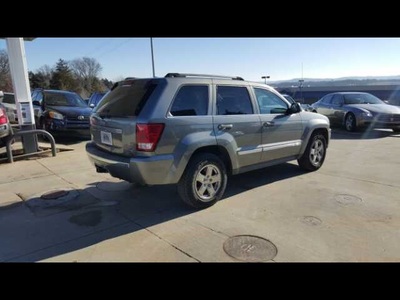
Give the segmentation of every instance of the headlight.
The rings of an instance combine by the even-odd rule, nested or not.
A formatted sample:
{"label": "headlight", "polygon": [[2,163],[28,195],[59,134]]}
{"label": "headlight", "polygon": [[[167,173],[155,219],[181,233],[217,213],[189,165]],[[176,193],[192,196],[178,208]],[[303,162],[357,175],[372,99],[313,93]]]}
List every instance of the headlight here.
{"label": "headlight", "polygon": [[54,111],[50,111],[49,113],[49,117],[55,119],[63,120],[64,118],[65,117],[61,114]]}
{"label": "headlight", "polygon": [[372,117],[372,114],[368,111],[364,112],[362,112],[362,116],[365,117]]}

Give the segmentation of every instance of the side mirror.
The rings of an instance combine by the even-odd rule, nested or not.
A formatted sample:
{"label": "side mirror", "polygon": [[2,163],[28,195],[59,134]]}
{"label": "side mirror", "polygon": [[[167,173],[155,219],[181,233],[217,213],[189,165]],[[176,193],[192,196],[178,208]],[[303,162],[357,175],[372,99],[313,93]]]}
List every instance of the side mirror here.
{"label": "side mirror", "polygon": [[36,106],[41,106],[41,103],[38,101],[36,100],[31,103]]}
{"label": "side mirror", "polygon": [[288,108],[287,113],[288,114],[290,114],[299,113],[301,110],[300,104],[296,102],[297,103],[290,104],[292,105]]}
{"label": "side mirror", "polygon": [[389,101],[387,100],[383,100],[384,103],[389,104]]}
{"label": "side mirror", "polygon": [[88,106],[91,108],[94,108],[95,107],[94,103],[92,103]]}

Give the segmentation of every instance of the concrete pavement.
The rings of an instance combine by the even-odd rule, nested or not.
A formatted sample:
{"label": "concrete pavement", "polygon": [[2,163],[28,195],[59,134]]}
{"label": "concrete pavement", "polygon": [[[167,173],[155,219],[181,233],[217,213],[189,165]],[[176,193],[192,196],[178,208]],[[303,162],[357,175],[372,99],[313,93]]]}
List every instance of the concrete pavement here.
{"label": "concrete pavement", "polygon": [[[142,187],[113,178],[107,174],[98,174],[88,161],[84,149],[85,141],[79,141],[68,145],[75,150],[58,153],[56,157],[50,157],[17,161],[13,164],[0,163],[0,261],[104,261],[211,262],[233,262],[237,261],[223,251],[223,243],[230,237],[238,235],[255,235],[271,241],[278,249],[274,262],[354,261],[400,261],[400,184],[398,175],[400,168],[400,136],[384,130],[378,130],[368,133],[348,133],[335,129],[324,166],[317,172],[305,173],[293,162],[231,177],[223,200],[207,210],[196,211],[186,207],[179,198],[175,186]],[[68,191],[67,195],[55,200],[42,200],[40,195],[56,190]]]}

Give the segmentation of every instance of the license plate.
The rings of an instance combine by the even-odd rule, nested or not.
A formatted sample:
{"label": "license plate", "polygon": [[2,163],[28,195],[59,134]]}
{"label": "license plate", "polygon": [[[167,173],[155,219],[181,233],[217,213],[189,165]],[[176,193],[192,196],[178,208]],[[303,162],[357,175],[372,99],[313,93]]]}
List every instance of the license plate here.
{"label": "license plate", "polygon": [[112,141],[112,136],[111,132],[100,131],[102,132],[100,132],[101,136],[101,143],[109,145],[113,146]]}

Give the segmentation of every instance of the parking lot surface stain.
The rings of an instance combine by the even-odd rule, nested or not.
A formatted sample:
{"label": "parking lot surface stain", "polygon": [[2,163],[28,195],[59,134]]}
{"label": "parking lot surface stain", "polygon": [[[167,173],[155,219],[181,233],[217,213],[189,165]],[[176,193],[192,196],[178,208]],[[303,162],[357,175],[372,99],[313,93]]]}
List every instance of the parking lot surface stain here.
{"label": "parking lot surface stain", "polygon": [[362,202],[362,198],[353,195],[345,194],[337,194],[339,195],[335,195],[334,199],[340,204],[345,206],[354,204],[358,204]]}
{"label": "parking lot surface stain", "polygon": [[316,226],[321,225],[322,221],[322,220],[316,217],[312,216],[305,216],[300,220],[304,223],[311,226]]}

